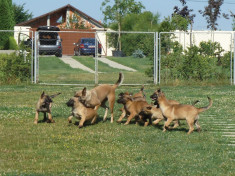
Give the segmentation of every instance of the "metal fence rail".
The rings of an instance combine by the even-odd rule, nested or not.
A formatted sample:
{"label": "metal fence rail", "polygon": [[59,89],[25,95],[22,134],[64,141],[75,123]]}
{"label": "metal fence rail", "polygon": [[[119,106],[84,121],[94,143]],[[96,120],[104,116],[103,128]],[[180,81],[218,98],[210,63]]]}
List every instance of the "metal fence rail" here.
{"label": "metal fence rail", "polygon": [[[204,31],[206,32],[200,31],[196,31],[198,32],[163,32],[159,33],[159,42],[158,49],[159,53],[158,60],[159,65],[158,68],[159,72],[158,77],[158,83],[160,84],[162,81],[162,79],[169,79],[174,80],[174,78],[166,78],[167,75],[162,73],[167,68],[162,68],[162,61],[167,58],[172,54],[174,49],[173,42],[178,42],[182,47],[182,52],[184,53],[189,50],[189,48],[194,46],[201,47],[202,42],[208,43],[212,43],[208,50],[213,50],[213,43],[217,42],[221,47],[222,51],[218,57],[224,56],[226,53],[229,54],[229,59],[230,63],[227,64],[231,65],[229,67],[229,79],[231,84],[235,83],[233,74],[234,72],[233,60],[233,56],[232,54],[234,51],[233,38],[233,34],[230,32],[224,32],[218,31],[220,32],[212,31],[214,32],[208,31]],[[168,72],[171,72],[170,68]],[[182,73],[178,73],[179,76]],[[213,71],[216,72],[216,70]]]}
{"label": "metal fence rail", "polygon": [[[229,52],[229,71],[228,75],[230,84],[235,85],[235,51],[234,47],[235,43],[235,32],[210,31],[176,32],[139,32],[121,31],[120,33],[115,31],[71,31],[67,30],[61,31],[34,31],[26,31],[0,30],[1,35],[9,34],[15,38],[17,44],[23,43],[29,48],[31,53],[31,79],[32,83],[58,85],[90,85],[107,83],[112,84],[116,81],[118,72],[123,72],[125,76],[124,85],[157,84],[167,83],[166,80],[174,80],[181,75],[180,71],[177,76],[173,77],[170,74],[175,67],[167,68],[162,65],[165,59],[169,59],[174,50],[173,42],[178,42],[182,48],[182,55],[192,46],[200,47],[200,42],[218,42],[223,50],[220,56],[223,56]],[[50,40],[56,45],[61,42],[62,53],[62,57],[56,57],[54,53],[41,52],[43,43],[45,40]],[[79,42],[80,38],[94,38],[94,44],[88,47],[92,48],[94,52],[87,55],[78,56],[80,47]],[[42,39],[43,34],[49,38]],[[58,35],[53,40],[53,34]],[[215,69],[213,74],[218,72]],[[4,53],[3,48],[0,51]],[[72,60],[75,62],[68,63]]]}

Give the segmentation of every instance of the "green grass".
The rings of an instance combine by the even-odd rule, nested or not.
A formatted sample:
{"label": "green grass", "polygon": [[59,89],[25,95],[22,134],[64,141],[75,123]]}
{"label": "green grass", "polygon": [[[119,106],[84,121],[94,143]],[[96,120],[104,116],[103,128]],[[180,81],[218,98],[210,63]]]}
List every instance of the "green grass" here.
{"label": "green grass", "polygon": [[[56,57],[40,57],[39,76],[39,81],[42,83],[78,84],[95,84],[95,77],[94,73],[90,73],[79,69],[73,69],[68,65],[64,63]],[[98,61],[98,79],[99,83],[107,83],[112,84],[117,81],[118,76],[118,72],[124,72],[125,76],[124,84],[135,84],[152,83],[154,79],[147,77],[144,73],[148,67],[150,67],[148,58],[140,59],[129,57],[123,58],[108,58],[123,65],[128,66],[137,70],[136,72],[131,72],[113,68],[106,64]],[[95,70],[95,61],[93,57],[80,57],[74,56],[73,58],[93,70]]]}
{"label": "green grass", "polygon": [[[94,125],[87,124],[84,128],[80,129],[74,124],[68,125],[67,118],[72,110],[64,104],[74,93],[74,91],[82,89],[82,87],[70,86],[54,86],[23,85],[19,86],[1,86],[0,91],[0,175],[208,175],[210,176],[219,175],[223,176],[234,175],[235,171],[234,166],[234,147],[228,146],[229,139],[222,137],[218,127],[214,122],[235,123],[234,114],[235,114],[234,103],[235,90],[233,86],[182,87],[161,87],[168,98],[175,99],[183,103],[191,103],[197,99],[201,101],[195,106],[200,107],[208,105],[207,94],[215,101],[211,109],[201,114],[199,122],[202,128],[201,134],[195,131],[191,135],[187,135],[188,127],[184,121],[181,122],[181,126],[177,129],[162,133],[162,121],[159,126],[153,126],[143,127],[142,125],[138,126],[133,123],[127,126],[114,122],[112,125],[109,120],[103,123],[102,118],[104,113],[103,109],[99,109],[99,115],[98,122]],[[43,90],[50,94],[61,92],[62,94],[55,98],[52,110],[52,114],[56,123],[52,124],[42,123],[35,125],[33,123],[35,112],[35,105],[40,95]],[[116,95],[122,91],[137,92],[140,87],[123,87],[117,88]],[[150,96],[158,86],[146,86],[147,101],[150,103]],[[121,113],[119,110],[121,106],[116,102],[114,112],[114,117],[116,121]],[[41,113],[40,119],[44,118]],[[78,121],[73,118],[73,122]]]}

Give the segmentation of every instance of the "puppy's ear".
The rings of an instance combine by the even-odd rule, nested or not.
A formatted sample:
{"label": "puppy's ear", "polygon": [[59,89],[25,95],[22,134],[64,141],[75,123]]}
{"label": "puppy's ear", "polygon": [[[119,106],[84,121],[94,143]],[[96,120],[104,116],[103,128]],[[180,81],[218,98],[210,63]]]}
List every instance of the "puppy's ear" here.
{"label": "puppy's ear", "polygon": [[41,98],[43,98],[45,94],[44,90],[41,95]]}
{"label": "puppy's ear", "polygon": [[140,90],[141,91],[145,90],[144,89],[144,85],[143,84]]}
{"label": "puppy's ear", "polygon": [[86,96],[86,87],[84,87],[84,89],[82,91],[82,96]]}
{"label": "puppy's ear", "polygon": [[160,87],[157,91],[159,94],[161,92],[161,88]]}

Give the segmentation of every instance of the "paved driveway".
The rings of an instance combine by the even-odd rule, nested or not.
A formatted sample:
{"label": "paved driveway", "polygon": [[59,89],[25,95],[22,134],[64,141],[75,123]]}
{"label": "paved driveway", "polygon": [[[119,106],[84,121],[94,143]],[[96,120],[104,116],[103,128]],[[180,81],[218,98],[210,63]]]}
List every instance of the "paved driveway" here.
{"label": "paved driveway", "polygon": [[[88,67],[87,67],[78,61],[72,58],[72,56],[64,56],[60,58],[64,63],[69,64],[71,68],[76,68],[81,69],[88,72],[93,73],[95,73],[95,71],[91,69]],[[97,59],[99,60],[99,61],[109,65],[111,67],[123,70],[131,71],[135,72],[136,70],[131,68],[118,63],[110,60],[106,58],[102,57]]]}

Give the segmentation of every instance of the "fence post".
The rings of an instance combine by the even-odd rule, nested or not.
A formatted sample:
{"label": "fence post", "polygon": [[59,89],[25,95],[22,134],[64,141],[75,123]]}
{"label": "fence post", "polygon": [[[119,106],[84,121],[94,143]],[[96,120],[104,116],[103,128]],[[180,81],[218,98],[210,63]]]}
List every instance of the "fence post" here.
{"label": "fence post", "polygon": [[233,50],[234,54],[233,63],[233,75],[234,73],[233,78],[233,82],[234,80],[233,84],[235,85],[235,31],[234,33],[233,39],[234,43]]}
{"label": "fence post", "polygon": [[35,32],[34,35],[35,33],[34,38],[34,82],[36,85],[37,81],[37,72],[36,74],[37,70],[37,33],[35,30]]}
{"label": "fence post", "polygon": [[31,37],[32,35],[31,40],[31,52],[32,50],[31,55],[31,83],[34,83],[34,74],[33,69],[34,69],[33,65],[34,61],[34,42],[32,42],[36,39],[34,37],[34,33],[35,32],[31,31]]}
{"label": "fence post", "polygon": [[98,35],[96,30],[95,37],[95,85],[98,85],[98,42],[97,37]]}
{"label": "fence post", "polygon": [[158,32],[155,32],[154,37],[154,45],[155,43],[154,50],[154,84],[157,84],[158,82]]}

